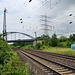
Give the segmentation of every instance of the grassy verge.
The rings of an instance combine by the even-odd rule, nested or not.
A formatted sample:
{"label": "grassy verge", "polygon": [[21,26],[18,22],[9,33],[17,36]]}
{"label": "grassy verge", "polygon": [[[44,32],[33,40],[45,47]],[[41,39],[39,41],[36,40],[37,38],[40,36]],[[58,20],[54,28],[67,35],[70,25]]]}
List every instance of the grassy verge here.
{"label": "grassy verge", "polygon": [[48,49],[44,49],[43,51],[56,53],[66,54],[71,55],[75,55],[75,49],[67,48],[63,48],[55,47],[51,47]]}

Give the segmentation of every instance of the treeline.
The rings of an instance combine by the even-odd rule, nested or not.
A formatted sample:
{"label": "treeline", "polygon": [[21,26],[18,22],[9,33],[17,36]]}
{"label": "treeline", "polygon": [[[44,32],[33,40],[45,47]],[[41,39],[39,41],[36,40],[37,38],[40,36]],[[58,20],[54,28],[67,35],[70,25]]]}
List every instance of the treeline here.
{"label": "treeline", "polygon": [[28,65],[24,64],[26,63],[20,61],[20,59],[16,53],[16,52],[13,51],[7,43],[8,42],[4,41],[3,40],[1,37],[3,35],[0,34],[0,75],[29,75],[29,69]]}
{"label": "treeline", "polygon": [[26,46],[30,47],[28,46],[33,46],[33,42],[16,42],[12,44],[11,47],[13,48],[17,48],[28,47]]}
{"label": "treeline", "polygon": [[70,48],[71,46],[71,44],[75,44],[75,34],[69,36],[69,38],[65,37],[66,36],[62,36],[59,38],[58,39],[56,34],[53,34],[52,37],[50,37],[47,35],[42,35],[41,37],[37,37],[37,39],[43,39],[43,41],[42,42],[37,44],[38,48],[44,47],[43,48],[46,46],[47,47],[53,46],[51,47],[66,47]]}
{"label": "treeline", "polygon": [[71,44],[75,44],[75,34],[70,35],[69,38],[65,37],[66,36],[62,36],[59,38],[58,39],[56,34],[53,34],[51,38],[49,35],[43,35],[39,37],[35,38],[38,40],[42,39],[41,40],[41,44],[40,42],[37,42],[37,44],[34,48],[33,43],[34,42],[24,42],[14,43],[13,46],[23,48],[31,48],[42,49],[47,48],[51,46],[52,47],[65,47],[70,48],[71,46]]}

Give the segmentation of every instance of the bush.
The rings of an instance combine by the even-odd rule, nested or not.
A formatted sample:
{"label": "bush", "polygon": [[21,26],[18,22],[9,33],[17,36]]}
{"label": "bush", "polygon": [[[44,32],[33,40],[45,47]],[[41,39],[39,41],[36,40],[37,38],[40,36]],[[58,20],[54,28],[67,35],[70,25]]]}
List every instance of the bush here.
{"label": "bush", "polygon": [[47,49],[48,47],[44,45],[45,46],[41,46],[40,49]]}
{"label": "bush", "polygon": [[0,73],[3,75],[7,75],[7,74],[11,75],[12,73],[12,75],[16,74],[20,75],[18,74],[25,75],[29,75],[29,68],[27,63],[26,65],[23,61],[22,63],[19,58],[15,52],[13,52],[13,56],[12,56],[10,61],[4,60],[4,65],[0,65]]}
{"label": "bush", "polygon": [[63,44],[59,42],[58,43],[57,47],[58,46],[59,47],[63,47]]}
{"label": "bush", "polygon": [[41,49],[39,48],[43,45],[41,43],[37,43],[36,48],[39,49]]}
{"label": "bush", "polygon": [[71,42],[67,41],[67,47],[70,48],[71,46]]}
{"label": "bush", "polygon": [[30,49],[34,46],[30,45],[25,46],[26,49]]}
{"label": "bush", "polygon": [[7,43],[7,42],[2,40],[1,35],[0,38],[0,75],[29,75],[29,69],[28,65],[20,61],[20,60],[17,54],[15,54],[17,53],[13,51]]}

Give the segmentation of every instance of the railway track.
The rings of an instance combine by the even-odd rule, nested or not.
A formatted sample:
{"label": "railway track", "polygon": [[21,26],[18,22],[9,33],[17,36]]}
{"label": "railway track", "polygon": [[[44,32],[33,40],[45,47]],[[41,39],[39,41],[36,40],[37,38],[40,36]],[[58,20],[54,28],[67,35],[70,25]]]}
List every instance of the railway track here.
{"label": "railway track", "polygon": [[[46,52],[38,50],[32,50],[34,49],[29,50],[29,49],[25,51],[30,52],[32,52],[30,53],[36,54],[49,59],[55,61],[56,61],[61,63],[72,67],[75,68],[75,59],[74,61],[75,57],[74,59],[75,56],[71,56],[63,54],[54,53]],[[25,49],[24,48],[24,50],[25,50]]]}
{"label": "railway track", "polygon": [[75,56],[71,55],[61,54],[56,53],[46,52],[39,50],[41,51],[37,50],[29,50],[28,48],[28,51],[33,51],[34,52],[41,53],[53,56],[63,58],[68,59],[72,61],[75,61]]}
{"label": "railway track", "polygon": [[48,73],[48,75],[75,75],[75,68],[71,67],[68,66],[60,63],[46,58],[32,53],[28,52],[25,50],[19,50],[19,54],[20,52],[24,57],[24,55],[28,57],[35,62],[37,62],[40,66],[41,69]]}

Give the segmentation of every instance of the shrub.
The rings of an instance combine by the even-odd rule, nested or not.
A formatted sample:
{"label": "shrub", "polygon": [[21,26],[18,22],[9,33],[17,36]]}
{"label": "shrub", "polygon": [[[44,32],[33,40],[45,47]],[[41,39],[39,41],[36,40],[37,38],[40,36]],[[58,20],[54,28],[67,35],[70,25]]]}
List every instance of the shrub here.
{"label": "shrub", "polygon": [[70,48],[71,46],[71,42],[67,41],[67,47]]}
{"label": "shrub", "polygon": [[41,46],[40,49],[47,49],[48,47],[44,45],[45,46]]}
{"label": "shrub", "polygon": [[17,53],[13,51],[7,43],[7,42],[2,40],[1,35],[0,38],[0,75],[29,75],[29,69],[28,65],[20,61],[20,60],[17,54],[15,54]]}
{"label": "shrub", "polygon": [[36,48],[39,49],[41,49],[39,48],[43,45],[41,43],[37,43]]}

